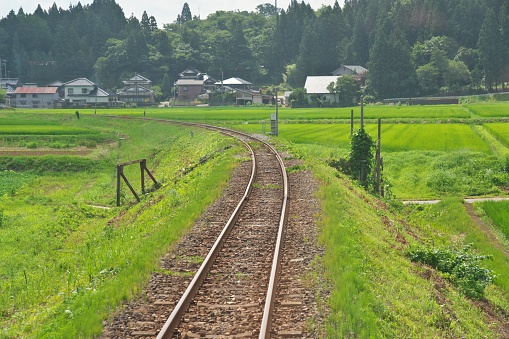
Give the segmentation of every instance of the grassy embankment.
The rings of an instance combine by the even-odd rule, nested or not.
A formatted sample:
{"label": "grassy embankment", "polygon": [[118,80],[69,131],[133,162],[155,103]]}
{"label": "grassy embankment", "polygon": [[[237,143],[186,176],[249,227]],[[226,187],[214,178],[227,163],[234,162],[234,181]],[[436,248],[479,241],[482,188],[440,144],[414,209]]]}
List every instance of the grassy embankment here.
{"label": "grassy embankment", "polygon": [[[52,120],[61,126],[68,126],[69,134],[82,129],[103,135],[107,143],[98,144],[87,157],[65,157],[68,166],[44,171],[33,168],[29,160],[34,157],[17,157],[18,161],[26,166],[15,171],[2,171],[0,177],[0,209],[1,213],[0,240],[0,337],[31,337],[46,338],[69,337],[91,337],[101,332],[103,319],[117,306],[137,293],[157,266],[158,258],[164,254],[169,246],[183,234],[193,221],[220,193],[236,161],[232,156],[240,150],[237,146],[226,150],[233,142],[214,133],[196,130],[192,138],[188,129],[158,123],[89,117],[83,117],[78,121],[62,115],[45,115],[44,119]],[[143,197],[142,203],[133,205],[134,198],[123,184],[123,207],[115,207],[115,163],[139,158],[147,158],[148,167],[162,185],[160,189]],[[20,125],[26,125],[19,132],[29,135],[33,117],[15,113]],[[139,193],[139,166],[133,165],[125,172]],[[182,169],[199,162],[200,158],[207,155],[214,155],[210,160],[184,175]],[[87,168],[73,168],[73,164],[85,161],[94,165]],[[51,163],[63,157],[43,156]],[[95,205],[106,206],[110,209],[96,208]],[[37,135],[29,136],[37,141]]]}

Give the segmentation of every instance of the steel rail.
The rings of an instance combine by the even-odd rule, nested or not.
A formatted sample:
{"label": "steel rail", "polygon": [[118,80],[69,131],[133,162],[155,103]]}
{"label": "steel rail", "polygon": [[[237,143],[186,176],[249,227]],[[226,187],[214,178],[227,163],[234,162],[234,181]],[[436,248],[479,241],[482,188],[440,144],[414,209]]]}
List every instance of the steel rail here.
{"label": "steel rail", "polygon": [[211,268],[215,259],[216,258],[233,226],[237,220],[242,209],[246,203],[253,183],[255,179],[256,169],[256,161],[254,152],[247,142],[237,137],[239,135],[256,140],[264,144],[272,152],[279,164],[280,171],[283,178],[283,197],[277,237],[268,285],[262,321],[259,335],[259,339],[263,339],[270,338],[271,334],[272,316],[277,290],[277,283],[281,266],[283,245],[286,221],[288,212],[289,189],[288,180],[284,163],[281,157],[272,145],[263,140],[252,136],[246,133],[236,131],[221,127],[209,125],[153,118],[134,118],[136,119],[160,121],[218,131],[226,135],[238,138],[246,147],[250,151],[253,165],[250,181],[242,198],[197,272],[189,285],[159,333],[156,339],[167,339],[172,337],[183,316]]}
{"label": "steel rail", "polygon": [[252,170],[250,179],[245,192],[239,203],[230,217],[219,236],[212,247],[196,274],[170,315],[157,337],[157,339],[162,339],[171,338],[175,330],[179,324],[184,314],[187,310],[194,297],[210,270],[216,258],[232,228],[238,219],[239,215],[247,201],[252,185],[255,179],[257,165],[253,149],[249,145],[246,141],[241,140],[251,153],[252,161]]}

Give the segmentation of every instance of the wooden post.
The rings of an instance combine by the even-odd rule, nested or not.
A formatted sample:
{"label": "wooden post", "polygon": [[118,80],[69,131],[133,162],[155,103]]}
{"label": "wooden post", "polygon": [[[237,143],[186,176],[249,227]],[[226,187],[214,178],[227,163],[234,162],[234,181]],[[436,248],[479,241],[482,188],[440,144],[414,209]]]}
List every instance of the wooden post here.
{"label": "wooden post", "polygon": [[353,135],[354,131],[354,111],[352,108],[351,113],[351,135]]}
{"label": "wooden post", "polygon": [[123,171],[124,166],[133,164],[138,163],[140,164],[141,180],[141,184],[142,194],[145,194],[145,181],[144,177],[146,172],[153,181],[157,189],[160,185],[148,169],[146,165],[146,159],[142,159],[140,160],[136,160],[123,163],[117,165],[117,206],[120,206],[121,186],[121,178],[123,179],[139,203],[140,198],[124,174]]}
{"label": "wooden post", "polygon": [[375,192],[377,193],[381,193],[381,120],[379,117],[378,122],[378,134],[377,145],[376,154],[375,161],[376,159],[375,176]]}
{"label": "wooden post", "polygon": [[117,207],[120,206],[121,185],[121,179],[120,181],[121,175],[121,174],[123,171],[123,166],[121,165],[117,165]]}
{"label": "wooden post", "polygon": [[146,159],[142,159],[140,162],[141,181],[141,186],[142,194],[145,194],[145,187],[144,174],[144,170],[146,166]]}

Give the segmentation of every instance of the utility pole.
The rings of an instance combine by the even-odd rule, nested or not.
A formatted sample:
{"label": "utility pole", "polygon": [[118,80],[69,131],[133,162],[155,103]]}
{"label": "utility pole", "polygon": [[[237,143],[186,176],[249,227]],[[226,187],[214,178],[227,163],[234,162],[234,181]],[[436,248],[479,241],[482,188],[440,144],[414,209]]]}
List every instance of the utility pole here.
{"label": "utility pole", "polygon": [[[276,84],[275,89],[275,120],[274,125],[275,125],[272,132],[273,135],[278,136],[278,88]],[[275,0],[275,12],[276,18],[278,18],[277,5],[277,0]],[[277,84],[277,77],[275,77],[275,81]],[[275,40],[277,35],[278,34],[274,34]],[[274,42],[277,43],[277,40]],[[276,28],[277,30],[277,26],[276,24]]]}

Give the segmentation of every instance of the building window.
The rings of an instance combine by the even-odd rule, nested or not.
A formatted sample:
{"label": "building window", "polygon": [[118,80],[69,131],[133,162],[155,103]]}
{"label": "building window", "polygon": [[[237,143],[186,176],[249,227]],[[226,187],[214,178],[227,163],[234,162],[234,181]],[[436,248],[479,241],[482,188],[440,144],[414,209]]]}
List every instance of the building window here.
{"label": "building window", "polygon": [[73,94],[74,93],[74,89],[72,88],[68,88],[68,94]]}
{"label": "building window", "polygon": [[20,100],[20,105],[25,106],[27,102],[25,101],[27,100]]}
{"label": "building window", "polygon": [[188,91],[188,86],[183,86],[183,91]]}
{"label": "building window", "polygon": [[26,98],[26,94],[21,94],[21,96],[20,94],[21,98]]}
{"label": "building window", "polygon": [[82,92],[81,90],[82,94],[88,94],[88,92],[89,92],[87,88],[82,88]]}
{"label": "building window", "polygon": [[38,94],[32,94],[33,99],[34,98],[38,98]]}

